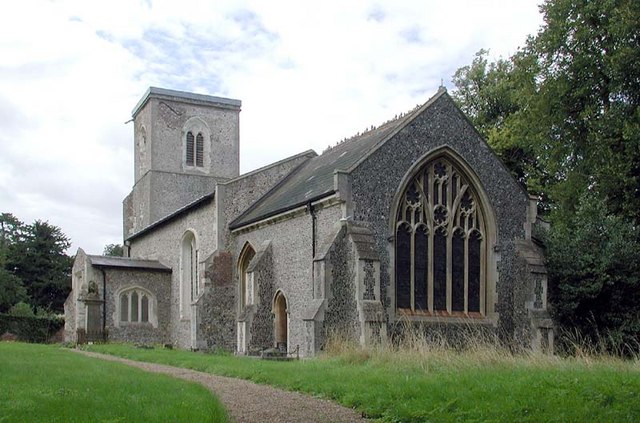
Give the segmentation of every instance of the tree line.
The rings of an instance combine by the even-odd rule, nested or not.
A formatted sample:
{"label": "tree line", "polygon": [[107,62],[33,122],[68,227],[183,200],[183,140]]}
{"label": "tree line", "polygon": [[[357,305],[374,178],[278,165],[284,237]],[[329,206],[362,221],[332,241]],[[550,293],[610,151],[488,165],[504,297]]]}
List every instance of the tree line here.
{"label": "tree line", "polygon": [[25,224],[10,213],[1,213],[0,218],[0,313],[5,313],[12,309],[18,314],[36,313],[41,314],[62,313],[65,300],[71,289],[71,270],[73,258],[67,255],[66,251],[70,246],[70,240],[59,228],[45,221],[37,220],[30,224]]}
{"label": "tree line", "polygon": [[544,20],[539,32],[527,39],[525,45],[509,58],[490,59],[488,50],[479,50],[470,65],[459,68],[452,79],[455,86],[452,96],[508,167],[515,178],[540,197],[539,212],[552,224],[549,232],[539,234],[546,247],[551,310],[561,330],[577,330],[589,341],[627,350],[640,351],[640,58],[640,2],[633,0],[546,0],[540,7]]}

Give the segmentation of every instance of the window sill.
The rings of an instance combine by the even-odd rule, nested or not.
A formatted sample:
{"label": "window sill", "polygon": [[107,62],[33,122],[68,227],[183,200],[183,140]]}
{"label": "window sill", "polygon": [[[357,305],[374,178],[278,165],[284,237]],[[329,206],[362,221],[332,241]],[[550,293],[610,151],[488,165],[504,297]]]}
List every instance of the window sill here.
{"label": "window sill", "polygon": [[449,313],[446,311],[437,311],[432,313],[427,311],[414,311],[406,309],[396,309],[395,318],[398,321],[406,320],[410,321],[457,324],[484,325],[496,325],[498,320],[484,315],[478,312],[465,313],[463,312],[455,312]]}
{"label": "window sill", "polygon": [[151,322],[128,322],[120,321],[118,325],[118,327],[124,328],[125,327],[129,327],[133,328],[138,327],[140,328],[145,327],[154,328],[158,327],[156,326]]}

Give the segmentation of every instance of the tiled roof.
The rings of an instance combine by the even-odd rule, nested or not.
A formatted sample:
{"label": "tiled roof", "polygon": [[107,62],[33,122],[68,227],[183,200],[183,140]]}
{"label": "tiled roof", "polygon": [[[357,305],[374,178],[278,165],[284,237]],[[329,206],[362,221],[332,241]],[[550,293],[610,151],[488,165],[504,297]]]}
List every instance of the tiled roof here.
{"label": "tiled roof", "polygon": [[215,193],[215,189],[210,193],[202,196],[164,217],[163,217],[147,226],[142,229],[141,230],[126,237],[125,240],[128,241],[132,240],[172,220],[178,216],[190,210],[203,204],[208,200],[214,199]]}
{"label": "tiled roof", "polygon": [[150,260],[144,260],[121,257],[90,255],[89,255],[87,257],[89,258],[93,266],[100,267],[104,267],[128,269],[135,269],[154,270],[166,272],[171,272],[172,269],[162,264],[158,261]]}
{"label": "tiled roof", "polygon": [[334,194],[334,171],[339,170],[348,171],[378,145],[389,138],[412,120],[445,91],[441,90],[425,104],[402,116],[373,129],[344,141],[320,155],[309,160],[295,170],[279,184],[249,208],[246,212],[230,223],[230,228],[235,229],[301,206],[305,204]]}

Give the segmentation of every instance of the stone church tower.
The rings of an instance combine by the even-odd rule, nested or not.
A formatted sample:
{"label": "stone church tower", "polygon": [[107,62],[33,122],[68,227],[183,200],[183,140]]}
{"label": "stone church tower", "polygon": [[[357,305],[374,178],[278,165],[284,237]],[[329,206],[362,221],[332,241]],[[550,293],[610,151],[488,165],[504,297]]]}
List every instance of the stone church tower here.
{"label": "stone church tower", "polygon": [[134,164],[135,183],[132,192],[124,200],[124,231],[125,239],[212,191],[216,183],[236,177],[239,173],[239,115],[241,102],[236,100],[151,87],[132,111],[135,143]]}

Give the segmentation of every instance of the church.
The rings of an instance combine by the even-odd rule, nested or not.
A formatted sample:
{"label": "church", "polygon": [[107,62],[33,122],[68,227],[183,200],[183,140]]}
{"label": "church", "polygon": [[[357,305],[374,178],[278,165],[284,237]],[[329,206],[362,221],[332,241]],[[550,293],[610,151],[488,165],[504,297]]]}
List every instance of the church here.
{"label": "church", "polygon": [[363,346],[395,337],[408,327],[451,333],[471,327],[497,335],[506,344],[537,350],[553,350],[553,325],[547,310],[547,279],[542,248],[534,235],[543,223],[536,215],[536,198],[529,195],[514,178],[442,87],[424,104],[385,123],[335,145],[319,155],[311,149],[247,173],[239,175],[239,100],[151,87],[133,109],[135,169],[133,191],[123,200],[123,257],[92,256],[79,249],[72,269],[72,290],[65,303],[65,339],[70,342],[112,341],[171,345],[177,348],[209,351],[225,350],[253,356],[269,350],[310,358],[322,350],[328,338],[337,334]]}

